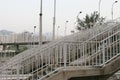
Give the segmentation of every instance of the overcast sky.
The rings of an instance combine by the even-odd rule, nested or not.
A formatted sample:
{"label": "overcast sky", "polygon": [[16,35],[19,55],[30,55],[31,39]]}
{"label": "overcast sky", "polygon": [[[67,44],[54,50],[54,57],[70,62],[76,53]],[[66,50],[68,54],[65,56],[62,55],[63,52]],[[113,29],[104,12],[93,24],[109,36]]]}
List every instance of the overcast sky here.
{"label": "overcast sky", "polygon": [[[36,32],[40,31],[38,29],[39,25],[39,21],[40,5],[40,0],[0,0],[0,30],[4,29],[16,32],[29,31],[33,32],[33,26],[37,26],[36,31]],[[82,19],[86,14],[89,14],[93,12],[94,11],[98,11],[98,4],[99,0],[57,0],[57,5],[56,10],[57,8],[56,15],[56,29],[57,31],[57,27],[60,26],[59,31],[59,33],[63,33],[65,26],[65,21],[68,20],[69,22],[67,25],[67,32],[69,33],[71,29],[73,29],[75,28],[74,23],[76,19],[76,17],[79,11],[83,11],[81,12],[83,13],[78,16]],[[52,32],[53,18],[53,1],[55,0],[43,0],[43,33],[50,32]],[[111,19],[111,9],[112,5],[115,0],[101,0],[101,16],[108,18],[106,19]],[[114,18],[120,17],[120,1],[118,0],[118,4],[117,2],[114,6]]]}

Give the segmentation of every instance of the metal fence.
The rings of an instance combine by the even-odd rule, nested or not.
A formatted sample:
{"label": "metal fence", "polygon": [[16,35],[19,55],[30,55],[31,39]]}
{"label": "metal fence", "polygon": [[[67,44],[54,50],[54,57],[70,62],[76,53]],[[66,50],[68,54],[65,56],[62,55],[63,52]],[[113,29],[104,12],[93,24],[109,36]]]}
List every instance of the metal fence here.
{"label": "metal fence", "polygon": [[41,47],[35,48],[33,48],[17,55],[8,61],[1,67],[0,68],[0,80],[40,80],[44,79],[49,76],[63,68],[66,68],[72,66],[83,67],[83,68],[87,66],[87,67],[96,66],[102,66],[106,64],[113,59],[119,55],[120,55],[120,26],[117,22],[116,25],[112,26],[108,25],[108,27],[101,30],[96,28],[96,31],[93,31],[93,29],[91,29],[83,32],[85,32],[84,36],[81,32],[79,33],[74,34],[70,36],[65,37],[65,38],[58,41],[53,42],[46,44]]}

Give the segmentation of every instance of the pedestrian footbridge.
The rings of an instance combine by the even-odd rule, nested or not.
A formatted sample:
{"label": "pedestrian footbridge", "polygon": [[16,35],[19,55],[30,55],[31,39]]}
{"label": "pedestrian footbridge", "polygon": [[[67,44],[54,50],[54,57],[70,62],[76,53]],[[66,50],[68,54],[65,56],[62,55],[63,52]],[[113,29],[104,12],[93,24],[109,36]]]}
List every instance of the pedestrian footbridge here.
{"label": "pedestrian footbridge", "polygon": [[55,41],[49,43],[39,47],[30,49],[23,52],[15,56],[8,61],[5,62],[3,66],[0,67],[0,80],[75,80],[73,79],[80,80],[105,80],[116,72],[120,69],[120,20],[119,18],[115,20],[110,22],[106,22],[105,24],[101,25],[97,25],[92,28],[81,31],[65,37],[62,39]]}

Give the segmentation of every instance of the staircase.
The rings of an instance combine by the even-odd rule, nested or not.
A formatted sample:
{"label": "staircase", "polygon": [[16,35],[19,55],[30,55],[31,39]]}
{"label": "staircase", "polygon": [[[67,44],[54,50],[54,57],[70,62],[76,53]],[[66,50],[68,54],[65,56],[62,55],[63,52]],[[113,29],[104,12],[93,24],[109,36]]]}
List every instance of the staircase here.
{"label": "staircase", "polygon": [[[79,32],[68,36],[58,41],[51,42],[42,46],[42,47],[33,48],[23,52],[10,59],[9,61],[5,62],[3,66],[0,67],[0,80],[46,80],[48,79],[49,80],[50,77],[56,74],[58,74],[64,71],[69,70],[76,68],[80,70],[87,70],[88,68],[88,71],[93,69],[94,70],[98,70],[98,74],[97,75],[104,75],[104,72],[103,74],[99,74],[101,72],[100,70],[104,71],[107,70],[105,66],[115,59],[120,55],[120,23],[115,21],[116,22],[106,22],[105,24],[101,25],[97,25],[94,27],[90,29]],[[107,72],[105,73],[106,75],[107,73]],[[111,74],[114,72],[110,73]],[[55,80],[57,79],[52,79]]]}

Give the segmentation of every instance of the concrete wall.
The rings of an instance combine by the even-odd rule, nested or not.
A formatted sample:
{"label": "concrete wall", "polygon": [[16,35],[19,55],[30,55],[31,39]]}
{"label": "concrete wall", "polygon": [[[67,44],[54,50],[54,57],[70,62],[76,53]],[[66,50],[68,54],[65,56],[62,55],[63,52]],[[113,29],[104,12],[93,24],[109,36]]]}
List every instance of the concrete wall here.
{"label": "concrete wall", "polygon": [[85,68],[75,67],[70,67],[68,68],[67,66],[67,69],[62,69],[62,70],[58,72],[53,74],[54,75],[51,75],[44,80],[107,80],[107,78],[108,78],[112,75],[117,71],[120,69],[120,57],[119,56],[115,58],[110,62],[108,63],[103,67],[101,68],[93,68],[85,67],[87,68],[83,67]]}
{"label": "concrete wall", "polygon": [[[98,76],[103,74],[103,71],[102,70],[97,68],[98,69],[94,68],[85,68],[87,69],[83,68],[76,68],[72,67],[70,68],[64,69],[52,75],[46,79],[44,80],[72,80],[72,77],[80,77],[93,76]],[[96,79],[96,78],[95,77],[95,79]]]}
{"label": "concrete wall", "polygon": [[111,61],[111,62],[107,64],[103,67],[104,75],[111,75],[118,71],[120,68],[120,56],[119,56],[115,58]]}

